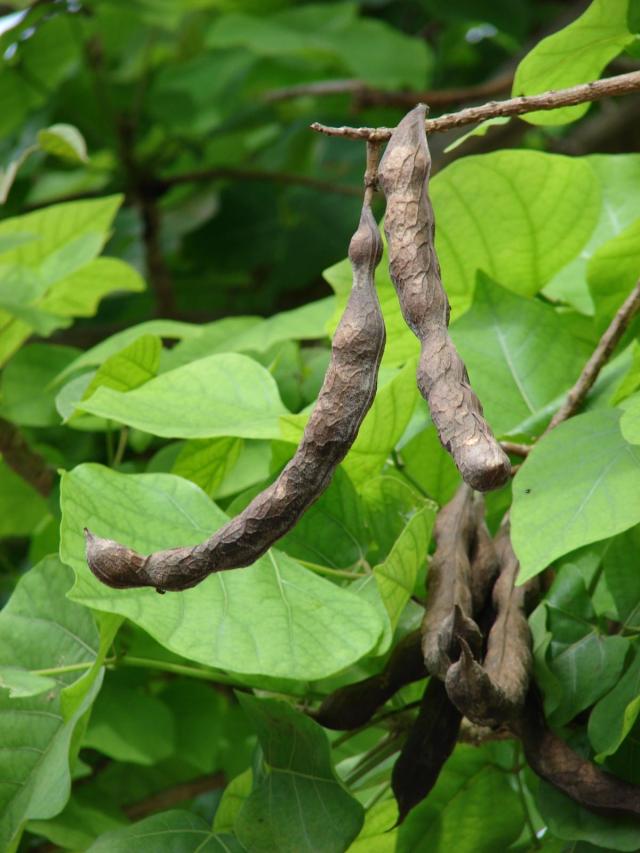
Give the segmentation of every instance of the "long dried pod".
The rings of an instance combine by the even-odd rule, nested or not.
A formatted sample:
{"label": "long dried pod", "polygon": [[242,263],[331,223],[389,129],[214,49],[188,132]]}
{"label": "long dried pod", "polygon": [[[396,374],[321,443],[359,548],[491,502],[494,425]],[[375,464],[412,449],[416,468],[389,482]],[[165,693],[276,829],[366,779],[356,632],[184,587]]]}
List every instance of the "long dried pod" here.
{"label": "long dried pod", "polygon": [[399,807],[398,823],[401,823],[411,809],[425,798],[434,786],[444,764],[451,754],[455,746],[459,732],[462,716],[448,698],[444,686],[439,680],[431,678],[423,695],[419,712],[392,771],[392,788]]}
{"label": "long dried pod", "polygon": [[484,498],[481,494],[475,493],[474,498],[475,532],[470,561],[471,565],[470,580],[474,617],[478,617],[483,612],[499,570],[499,564],[495,545],[487,526],[485,519],[485,505]]}
{"label": "long dried pod", "polygon": [[533,581],[519,587],[515,586],[519,565],[511,544],[508,521],[500,530],[495,543],[501,573],[493,589],[493,601],[496,617],[488,637],[486,653],[482,667],[475,659],[471,649],[462,642],[461,658],[448,669],[446,683],[448,695],[461,711],[474,722],[483,725],[496,725],[517,717],[523,706],[528,690],[532,665],[531,638],[526,616],[536,596],[537,583]]}
{"label": "long dried pod", "polygon": [[464,480],[475,489],[485,491],[500,487],[510,476],[510,461],[493,436],[484,416],[480,402],[470,386],[467,371],[448,334],[449,304],[441,282],[440,268],[434,245],[435,222],[428,191],[431,162],[425,131],[425,105],[417,105],[395,128],[379,167],[379,183],[387,198],[385,228],[389,249],[390,271],[405,321],[421,342],[421,354],[418,371],[418,385],[428,404],[442,444],[451,454]]}
{"label": "long dried pod", "polygon": [[415,631],[405,637],[395,648],[382,672],[361,681],[341,687],[325,698],[317,712],[313,714],[314,719],[323,726],[330,729],[347,730],[355,729],[366,724],[373,716],[377,709],[390,699],[396,692],[406,685],[427,677],[421,651],[420,631]]}
{"label": "long dried pod", "polygon": [[160,551],[145,557],[111,540],[101,539],[85,531],[88,563],[95,575],[107,585],[118,588],[151,586],[159,590],[181,590],[192,587],[214,572],[238,568],[252,564],[295,524],[304,512],[326,489],[336,467],[346,455],[375,396],[378,370],[385,343],[385,327],[374,284],[374,271],[381,258],[382,248],[379,232],[369,204],[370,190],[367,190],[359,224],[349,246],[349,256],[353,269],[353,285],[347,306],[333,338],[331,360],[316,404],[295,454],[274,483],[257,496],[244,510],[200,545]]}
{"label": "long dried pod", "polygon": [[574,751],[571,747],[549,729],[544,718],[540,700],[532,691],[529,695],[522,715],[514,729],[522,741],[527,762],[536,774],[586,808],[615,816],[631,815],[640,816],[640,787],[624,781],[606,772]]}
{"label": "long dried pod", "polygon": [[459,655],[458,637],[463,636],[479,654],[481,642],[480,632],[472,617],[473,608],[470,581],[470,553],[476,526],[473,491],[464,483],[450,502],[441,508],[436,519],[434,530],[436,549],[430,563],[428,575],[428,595],[422,625],[422,647],[425,664],[429,673],[444,680],[452,660],[457,659]]}

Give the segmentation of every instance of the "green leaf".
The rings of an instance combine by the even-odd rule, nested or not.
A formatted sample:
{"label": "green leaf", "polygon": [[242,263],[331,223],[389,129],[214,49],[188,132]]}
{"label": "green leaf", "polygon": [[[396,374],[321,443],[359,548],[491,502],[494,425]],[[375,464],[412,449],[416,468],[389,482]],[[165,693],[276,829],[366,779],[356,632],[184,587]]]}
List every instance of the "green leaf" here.
{"label": "green leaf", "polygon": [[496,116],[482,122],[468,131],[464,133],[446,146],[443,153],[449,153],[459,147],[470,138],[475,137],[484,137],[493,126],[504,125],[511,121],[511,117],[505,116]]}
{"label": "green leaf", "polygon": [[563,725],[571,720],[581,711],[591,706],[615,685],[623,669],[625,657],[629,648],[629,641],[619,636],[600,636],[593,630],[576,642],[566,647],[550,661],[550,669],[563,686],[563,694],[559,707],[552,713],[551,722],[555,725]]}
{"label": "green leaf", "polygon": [[634,393],[640,389],[640,345],[637,341],[633,341],[631,347],[631,364],[628,370],[618,384],[611,398],[611,405],[615,406],[625,400]]}
{"label": "green leaf", "polygon": [[605,243],[613,238],[640,216],[640,154],[619,154],[615,155],[592,155],[580,159],[591,167],[600,188],[601,202],[597,222],[586,244],[578,254],[556,274],[543,291],[552,299],[568,302],[584,314],[593,315],[595,310],[592,297],[587,282],[587,266],[594,253]]}
{"label": "green leaf", "polygon": [[162,346],[160,338],[152,335],[143,335],[117,353],[109,357],[98,369],[83,394],[82,401],[88,399],[100,387],[112,389],[118,392],[126,392],[139,387],[154,377],[158,371]]}
{"label": "green leaf", "polygon": [[391,473],[372,478],[361,485],[360,494],[365,505],[367,527],[370,532],[370,558],[375,562],[383,562],[401,535],[409,519],[429,502],[401,477]]}
{"label": "green leaf", "polygon": [[367,810],[363,827],[358,836],[348,849],[348,853],[395,853],[397,842],[398,831],[395,825],[398,817],[398,808],[395,800],[390,799],[377,803]]}
{"label": "green leaf", "polygon": [[573,800],[548,784],[541,782],[536,797],[536,802],[542,818],[553,835],[567,841],[585,841],[607,851],[628,851],[634,853],[638,848],[638,841],[640,830],[640,822],[639,818],[617,815],[613,817],[606,817],[581,807]]}
{"label": "green leaf", "polygon": [[267,370],[247,356],[238,354],[216,354],[196,361],[162,374],[135,390],[125,393],[103,387],[99,388],[89,400],[82,402],[81,410],[164,437],[199,438],[230,436],[253,438],[277,438],[280,434],[277,418],[286,411],[280,400],[276,383]]}
{"label": "green leaf", "polygon": [[366,556],[368,535],[365,525],[364,508],[353,484],[343,467],[339,466],[335,472],[330,485],[320,498],[306,512],[298,523],[280,542],[280,547],[296,559],[337,569],[357,568]]}
{"label": "green leaf", "polygon": [[405,607],[414,590],[419,570],[425,562],[437,509],[435,504],[428,502],[410,519],[385,560],[373,569],[377,586],[388,613],[392,628],[394,631]]}
{"label": "green leaf", "polygon": [[311,719],[282,702],[238,694],[239,701],[255,727],[263,752],[264,768],[254,780],[254,788],[238,814],[235,825],[239,840],[251,851],[269,853],[273,851],[297,853],[318,851],[342,853],[359,832],[363,822],[363,807],[342,787],[333,769],[329,744],[324,730]]}
{"label": "green leaf", "polygon": [[574,418],[560,425],[540,441],[529,455],[513,481],[512,541],[521,565],[519,583],[534,576],[551,564],[556,558],[581,546],[619,533],[640,521],[640,451],[626,441],[620,431],[620,412],[616,410],[597,410]]}
{"label": "green leaf", "polygon": [[226,521],[226,516],[193,484],[169,474],[123,475],[98,465],[81,465],[63,476],[61,497],[62,511],[61,555],[78,574],[72,597],[95,608],[125,615],[166,647],[190,659],[231,672],[268,675],[288,679],[318,679],[340,671],[368,653],[375,645],[383,627],[376,611],[349,592],[305,570],[289,556],[273,549],[250,568],[212,575],[196,588],[174,595],[158,596],[153,589],[113,590],[99,583],[88,570],[84,555],[83,527],[87,526],[98,535],[114,538],[146,553],[159,549],[202,542]]}
{"label": "green leaf", "polygon": [[597,328],[602,332],[607,327],[620,307],[634,287],[638,279],[638,271],[640,267],[640,220],[637,220],[595,252],[589,261],[587,269],[588,283],[595,307]]}
{"label": "green leaf", "polygon": [[252,325],[231,338],[228,343],[228,351],[239,352],[253,351],[258,352],[265,352],[275,345],[290,340],[316,340],[325,338],[327,325],[335,310],[335,298],[329,297],[291,310],[279,313]]}
{"label": "green leaf", "polygon": [[604,573],[607,588],[615,604],[617,618],[627,630],[637,631],[640,626],[640,574],[637,570],[637,557],[640,547],[640,527],[636,526],[611,540],[603,558]]}
{"label": "green leaf", "polygon": [[253,785],[253,775],[251,767],[229,782],[224,791],[214,817],[213,828],[219,832],[229,832],[233,831],[237,817],[244,803],[251,793]]}
{"label": "green leaf", "polygon": [[640,394],[636,394],[625,401],[620,422],[620,426],[623,437],[629,442],[634,445],[640,444]]}
{"label": "green leaf", "polygon": [[450,455],[444,449],[434,426],[431,425],[421,431],[400,448],[399,456],[400,462],[400,470],[405,473],[409,480],[423,490],[426,494],[440,505],[447,503],[453,496],[461,482],[459,473]]}
{"label": "green leaf", "polygon": [[26,669],[18,667],[0,665],[0,689],[6,689],[10,698],[24,698],[39,695],[56,687],[56,681],[52,678],[36,674]]}
{"label": "green leaf", "polygon": [[3,416],[19,425],[35,427],[52,426],[60,423],[60,418],[55,407],[55,391],[50,385],[58,373],[74,360],[79,352],[77,348],[38,343],[34,343],[21,348],[8,363],[2,373],[0,381]]}
{"label": "green leaf", "polygon": [[[215,684],[185,678],[173,680],[160,695],[162,701],[172,712],[175,728],[174,753],[204,774],[222,770],[228,773],[227,754],[231,749],[235,754],[234,759],[243,760],[243,751],[250,742],[248,753],[249,757],[253,748],[253,738],[245,717],[235,702],[218,690]],[[221,827],[216,823],[215,830],[226,831],[227,827]]]}
{"label": "green leaf", "polygon": [[90,747],[115,760],[137,764],[151,765],[171,755],[175,747],[174,723],[172,714],[164,703],[156,697],[134,689],[112,683],[107,679],[93,708],[90,720],[83,741],[83,747]]}
{"label": "green leaf", "polygon": [[69,326],[68,318],[76,315],[89,316],[95,311],[100,298],[115,289],[141,290],[144,286],[138,274],[126,264],[116,259],[93,259],[107,239],[109,227],[122,200],[121,195],[102,199],[60,204],[0,222],[0,240],[16,237],[27,237],[2,254],[2,267],[31,280],[32,294],[19,305],[11,305],[5,299],[4,308],[0,305],[0,363],[4,363],[32,332],[35,328],[48,335],[54,328]]}
{"label": "green leaf", "polygon": [[[588,9],[568,26],[539,42],[520,63],[517,69],[513,86],[513,95],[530,95],[588,82],[598,78],[606,65],[636,39],[628,27],[629,0],[593,0]],[[556,125],[574,121],[586,113],[590,105],[586,103],[581,105],[543,112],[528,113],[524,117],[529,123],[543,125]]]}
{"label": "green leaf", "polygon": [[[80,354],[77,359],[65,368],[57,377],[57,384],[61,384],[75,372],[100,365],[109,357],[121,350],[143,335],[156,335],[162,338],[173,339],[187,339],[199,336],[202,332],[202,327],[194,324],[171,320],[152,320],[132,326],[107,338],[96,345]],[[114,259],[103,258],[99,261],[109,261]]]}
{"label": "green leaf", "polygon": [[590,354],[590,348],[567,333],[561,316],[551,307],[539,301],[520,297],[505,290],[480,272],[477,279],[473,305],[465,315],[453,325],[451,332],[455,344],[468,369],[473,387],[481,400],[487,418],[496,434],[517,433],[519,424],[536,414],[574,383]]}
{"label": "green leaf", "polygon": [[[26,574],[19,582],[11,599],[0,614],[0,664],[50,673],[56,684],[51,692],[22,698],[12,698],[0,690],[0,741],[3,745],[0,755],[0,806],[3,816],[0,826],[0,848],[9,850],[26,818],[50,818],[63,808],[70,792],[69,751],[73,734],[79,721],[94,699],[102,680],[101,662],[106,651],[90,611],[65,597],[72,580],[72,572],[55,557],[48,557]],[[78,671],[65,672],[66,667],[86,663],[87,670],[78,679]]]}
{"label": "green leaf", "polygon": [[35,529],[50,516],[50,511],[46,501],[34,488],[2,461],[0,465],[0,538],[10,536],[25,536],[33,534]]}
{"label": "green leaf", "polygon": [[[451,303],[454,318],[469,307],[477,269],[481,269],[504,287],[523,296],[532,296],[544,287],[558,271],[578,254],[590,236],[598,219],[601,202],[598,180],[588,163],[579,159],[532,151],[502,151],[459,159],[437,174],[432,181],[432,200],[437,224],[436,245],[443,275],[443,282]],[[576,208],[582,212],[578,220],[575,216]]]}
{"label": "green leaf", "polygon": [[145,282],[134,268],[117,258],[103,257],[94,260],[55,284],[43,298],[40,304],[43,309],[64,317],[90,317],[94,315],[102,298],[112,293],[127,292],[142,292],[145,288]]}
{"label": "green leaf", "polygon": [[77,163],[84,163],[88,161],[86,143],[80,131],[75,126],[67,124],[54,124],[38,132],[37,138],[40,148],[45,152],[61,159]]}
{"label": "green leaf", "polygon": [[2,263],[37,267],[49,256],[83,235],[100,232],[106,236],[115,215],[124,198],[120,194],[95,200],[87,200],[58,204],[20,216],[9,218],[0,222],[0,238],[11,236],[24,236],[35,237],[16,246],[2,255]]}
{"label": "green leaf", "polygon": [[342,464],[354,484],[359,485],[378,473],[401,438],[410,420],[419,397],[416,385],[416,363],[411,361],[388,382],[380,387],[372,405],[361,426],[356,439]]}
{"label": "green leaf", "polygon": [[268,479],[271,472],[271,463],[272,457],[271,442],[264,440],[244,440],[240,454],[236,464],[227,474],[211,496],[216,499],[220,499],[230,497],[263,482]]}
{"label": "green leaf", "polygon": [[72,850],[86,850],[98,836],[117,828],[125,822],[122,818],[117,818],[100,807],[103,803],[102,798],[96,797],[91,799],[79,792],[77,796],[72,796],[62,812],[48,820],[28,821],[27,830],[51,841],[53,845]]}
{"label": "green leaf", "polygon": [[138,853],[242,853],[244,849],[232,835],[213,833],[204,819],[188,811],[173,810],[159,813],[126,827],[113,830],[103,835],[88,848],[87,853],[129,853],[132,849]]}
{"label": "green leaf", "polygon": [[640,713],[640,655],[637,650],[627,670],[615,686],[597,703],[590,716],[588,726],[589,740],[598,754],[596,760],[601,761],[607,756],[614,754],[630,732]]}
{"label": "green leaf", "polygon": [[[372,405],[364,419],[355,441],[342,464],[353,483],[357,486],[379,472],[404,433],[419,397],[415,380],[416,366],[412,360],[399,371],[392,371],[387,382],[381,381]],[[299,442],[310,413],[287,415],[281,419],[281,437],[290,442]]]}
{"label": "green leaf", "polygon": [[490,752],[465,745],[458,745],[453,755],[446,764],[429,796],[410,813],[398,831],[397,853],[444,853],[454,850],[458,853],[491,853],[508,849],[521,832],[523,822],[522,811],[517,795],[509,780],[509,773],[496,767]]}
{"label": "green leaf", "polygon": [[[577,256],[589,239],[601,215],[602,195],[599,178],[590,158],[579,159],[539,152],[522,150],[497,152],[458,159],[434,176],[430,185],[436,223],[436,244],[444,286],[451,304],[453,320],[464,313],[471,305],[477,270],[481,270],[509,290],[522,296],[533,296],[548,284],[558,272]],[[389,277],[386,254],[376,272],[376,283],[387,330],[387,340],[383,365],[397,365],[416,355],[419,345],[402,318],[393,286]],[[337,294],[340,311],[345,307],[351,285],[351,273],[348,261],[343,261],[322,273]],[[578,220],[575,216],[575,209],[582,211]]]}
{"label": "green leaf", "polygon": [[241,454],[243,447],[243,440],[235,438],[218,438],[214,439],[194,439],[184,443],[171,469],[171,473],[190,480],[198,485],[210,496],[214,495],[218,489],[235,466]]}

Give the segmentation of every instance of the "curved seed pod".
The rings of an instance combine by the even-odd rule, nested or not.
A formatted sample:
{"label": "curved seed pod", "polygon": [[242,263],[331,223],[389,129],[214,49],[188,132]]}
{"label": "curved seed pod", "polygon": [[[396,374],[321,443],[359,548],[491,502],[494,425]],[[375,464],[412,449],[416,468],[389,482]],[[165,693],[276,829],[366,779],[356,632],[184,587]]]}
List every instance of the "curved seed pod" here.
{"label": "curved seed pod", "polygon": [[251,565],[296,523],[300,517],[328,486],[334,470],[349,450],[375,395],[378,369],[385,343],[385,328],[374,284],[374,271],[382,255],[381,238],[369,204],[365,200],[358,228],[350,243],[349,256],[353,269],[353,285],[348,304],[333,338],[331,360],[316,404],[296,453],[274,483],[253,500],[242,513],[230,521],[203,543],[192,548],[177,548],[157,552],[145,557],[113,541],[99,538],[86,531],[87,560],[94,574],[107,585],[117,588],[152,586],[161,591],[186,589],[197,584],[211,573]]}
{"label": "curved seed pod", "polygon": [[342,730],[356,729],[368,722],[379,707],[405,685],[424,678],[427,676],[421,652],[419,631],[415,631],[405,637],[394,649],[383,671],[366,679],[340,688],[325,698],[317,712],[312,715],[317,722],[326,728]]}
{"label": "curved seed pod", "polygon": [[449,699],[442,683],[433,677],[425,689],[418,714],[392,771],[392,788],[399,807],[398,823],[402,822],[410,810],[427,796],[435,784],[443,766],[455,747],[460,727],[462,716]]}
{"label": "curved seed pod", "polygon": [[485,520],[485,505],[483,495],[475,493],[474,497],[475,535],[470,559],[471,563],[471,588],[474,617],[478,617],[484,609],[497,576],[499,569],[497,553]]}
{"label": "curved seed pod", "polygon": [[514,729],[522,741],[526,760],[536,774],[563,792],[584,807],[613,816],[633,815],[640,816],[640,787],[624,781],[606,772],[574,751],[571,747],[549,729],[544,718],[539,698],[532,691],[527,698],[525,709]]}
{"label": "curved seed pod", "polygon": [[457,659],[459,652],[458,638],[463,636],[479,654],[481,645],[481,633],[472,618],[472,596],[470,584],[470,561],[469,556],[475,532],[476,522],[472,490],[464,483],[450,502],[441,508],[436,519],[434,533],[436,548],[429,567],[428,578],[428,597],[422,624],[422,648],[426,667],[429,673],[444,680],[452,659]]}
{"label": "curved seed pod", "polygon": [[480,491],[495,489],[507,482],[511,469],[509,460],[497,442],[483,416],[482,406],[470,386],[467,371],[448,334],[449,304],[441,282],[440,268],[434,246],[435,223],[428,188],[431,160],[425,132],[425,105],[420,105],[406,115],[394,131],[379,167],[379,183],[386,196],[385,230],[389,247],[390,270],[405,321],[421,342],[421,354],[418,372],[418,385],[428,404],[442,444],[451,454],[465,482]]}
{"label": "curved seed pod", "polygon": [[475,659],[471,651],[461,638],[462,653],[459,660],[448,669],[445,682],[449,697],[468,718],[481,725],[496,725],[517,717],[523,707],[529,686],[532,663],[531,638],[526,615],[532,604],[537,591],[536,581],[518,587],[514,585],[520,565],[512,549],[508,522],[501,529],[496,539],[495,546],[501,572],[494,586],[493,601],[496,617],[488,637],[486,654],[482,667]]}

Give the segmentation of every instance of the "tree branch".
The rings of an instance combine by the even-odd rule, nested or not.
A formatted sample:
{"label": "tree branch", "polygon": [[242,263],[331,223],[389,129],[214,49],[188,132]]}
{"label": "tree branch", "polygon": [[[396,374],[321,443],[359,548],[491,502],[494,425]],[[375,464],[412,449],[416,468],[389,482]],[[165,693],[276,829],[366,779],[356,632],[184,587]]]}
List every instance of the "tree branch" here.
{"label": "tree branch", "polygon": [[151,795],[143,800],[124,807],[125,814],[132,820],[138,820],[156,812],[167,810],[200,794],[206,792],[224,787],[226,781],[224,773],[218,772],[199,777],[195,779],[180,783]]}
{"label": "tree branch", "polygon": [[[568,392],[564,402],[551,420],[543,434],[544,436],[551,430],[577,413],[581,407],[589,391],[634,317],[640,309],[640,279],[619,309],[600,340],[573,387]],[[525,458],[535,446],[504,441],[501,445],[505,451]]]}
{"label": "tree branch", "polygon": [[583,369],[578,379],[567,395],[564,403],[551,420],[545,432],[549,431],[575,414],[581,406],[603,367],[619,342],[631,321],[640,308],[640,279],[616,314],[601,338],[596,348]]}
{"label": "tree branch", "polygon": [[[555,91],[550,91],[532,96],[521,96],[498,102],[492,101],[480,106],[467,108],[455,113],[444,115],[434,119],[427,119],[425,123],[427,133],[440,132],[497,117],[509,117],[542,110],[551,110],[594,101],[607,97],[619,96],[634,92],[640,91],[640,70]],[[358,140],[383,141],[390,139],[393,129],[384,127],[379,128],[329,127],[316,122],[309,127],[313,130],[326,135]]]}
{"label": "tree branch", "polygon": [[153,180],[155,185],[161,193],[174,186],[187,183],[228,178],[239,180],[269,181],[289,185],[303,186],[323,191],[345,195],[361,197],[362,192],[361,187],[337,184],[309,176],[255,169],[228,167],[214,167],[209,169],[205,169],[162,177]]}
{"label": "tree branch", "polygon": [[374,88],[357,79],[328,80],[296,85],[268,91],[264,96],[265,102],[272,103],[302,97],[311,96],[315,97],[348,94],[354,95],[359,106],[412,106],[419,102],[427,103],[431,106],[443,106],[491,96],[509,90],[513,80],[513,72],[509,71],[491,80],[472,86],[438,90],[427,90],[417,91],[411,90],[393,91]]}
{"label": "tree branch", "polygon": [[53,486],[54,474],[45,459],[39,454],[30,448],[25,439],[16,427],[7,420],[0,418],[0,451],[3,461],[16,473],[44,497],[48,497]]}

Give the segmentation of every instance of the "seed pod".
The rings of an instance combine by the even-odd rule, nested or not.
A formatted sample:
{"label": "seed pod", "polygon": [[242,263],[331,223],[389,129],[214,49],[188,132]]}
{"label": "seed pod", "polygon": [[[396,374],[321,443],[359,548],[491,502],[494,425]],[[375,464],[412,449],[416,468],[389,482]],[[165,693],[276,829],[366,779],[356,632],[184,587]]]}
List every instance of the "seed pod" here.
{"label": "seed pod", "polygon": [[470,577],[473,606],[473,613],[476,620],[482,614],[499,570],[499,566],[495,546],[488,529],[485,519],[485,506],[484,497],[477,493],[474,497],[475,533],[470,559],[471,565]]}
{"label": "seed pod", "polygon": [[374,271],[381,258],[382,246],[378,228],[366,199],[358,228],[350,243],[349,256],[353,269],[353,285],[348,304],[333,338],[331,360],[316,404],[295,454],[276,480],[250,503],[243,512],[230,521],[203,543],[192,548],[177,548],[157,552],[145,557],[111,540],[101,539],[85,530],[88,564],[98,579],[115,588],[154,586],[158,591],[190,589],[212,573],[251,565],[297,523],[300,517],[328,486],[335,468],[346,455],[375,396],[378,370],[385,343],[385,328],[374,284]]}
{"label": "seed pod", "polygon": [[494,726],[516,718],[523,706],[528,690],[532,665],[531,638],[526,615],[534,602],[537,591],[536,579],[520,587],[514,585],[520,567],[511,544],[508,521],[496,537],[495,546],[500,568],[500,573],[493,590],[493,601],[496,617],[488,637],[486,654],[482,665],[475,660],[475,654],[461,638],[461,654],[459,660],[448,669],[445,683],[449,697],[467,717],[478,724]]}
{"label": "seed pod", "polygon": [[627,815],[640,816],[640,786],[624,781],[603,770],[577,753],[547,726],[540,699],[534,691],[530,691],[523,713],[513,728],[522,741],[527,761],[536,774],[585,807],[620,819]]}
{"label": "seed pod", "polygon": [[448,698],[443,684],[435,678],[431,678],[424,692],[419,712],[392,771],[392,787],[399,809],[398,823],[402,822],[410,810],[427,796],[435,784],[443,766],[455,747],[460,727],[462,716]]}
{"label": "seed pod", "polygon": [[501,487],[510,477],[510,462],[493,435],[483,416],[482,406],[470,386],[467,371],[448,334],[449,304],[442,286],[440,268],[434,245],[435,222],[428,189],[431,160],[425,132],[425,105],[419,105],[407,115],[394,130],[379,167],[379,183],[387,198],[385,228],[389,249],[390,271],[405,321],[421,342],[421,355],[418,370],[418,385],[430,408],[431,416],[443,445],[451,454],[464,480],[475,489],[485,491]]}
{"label": "seed pod", "polygon": [[326,728],[342,730],[356,729],[364,725],[371,719],[378,708],[383,705],[399,690],[404,686],[427,676],[421,652],[419,631],[415,631],[403,638],[394,649],[382,672],[361,681],[341,687],[325,698],[317,712],[313,714],[314,719]]}
{"label": "seed pod", "polygon": [[472,596],[470,582],[470,553],[476,528],[476,517],[472,490],[464,483],[450,502],[441,508],[436,519],[434,534],[436,549],[430,563],[428,575],[428,597],[422,624],[422,648],[426,667],[429,673],[444,680],[451,661],[459,657],[459,637],[464,637],[479,654],[482,639],[480,632],[472,617]]}

